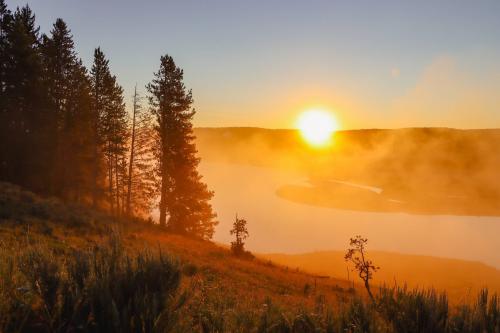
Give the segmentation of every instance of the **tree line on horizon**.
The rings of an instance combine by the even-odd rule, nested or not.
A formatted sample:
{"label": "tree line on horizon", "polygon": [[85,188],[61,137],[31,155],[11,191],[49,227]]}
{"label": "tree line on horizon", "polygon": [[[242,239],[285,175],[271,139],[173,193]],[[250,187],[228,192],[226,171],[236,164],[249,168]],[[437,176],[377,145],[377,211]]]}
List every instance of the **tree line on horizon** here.
{"label": "tree line on horizon", "polygon": [[161,56],[159,69],[146,87],[148,107],[142,105],[142,98],[135,87],[130,115],[126,110],[123,89],[109,67],[109,61],[99,46],[95,49],[92,67],[87,70],[76,52],[71,31],[62,19],[57,19],[49,34],[41,34],[32,11],[27,5],[10,12],[4,0],[0,0],[0,180],[14,183],[41,194],[56,196],[68,201],[92,206],[118,216],[147,216],[156,203],[155,198],[159,196],[160,225],[174,232],[211,239],[217,220],[210,203],[213,193],[202,181],[197,169],[200,160],[196,155],[192,122],[194,114],[192,93],[183,84],[183,72],[169,55]]}

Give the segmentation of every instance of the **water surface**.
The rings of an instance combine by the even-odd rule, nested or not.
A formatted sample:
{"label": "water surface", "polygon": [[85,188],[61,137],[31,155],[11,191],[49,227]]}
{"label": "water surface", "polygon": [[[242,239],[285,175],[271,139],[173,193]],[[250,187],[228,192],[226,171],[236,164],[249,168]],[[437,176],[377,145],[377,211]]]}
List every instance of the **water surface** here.
{"label": "water surface", "polygon": [[500,268],[500,217],[453,216],[445,215],[414,215],[403,213],[382,213],[353,211],[311,206],[282,199],[276,195],[277,189],[286,184],[295,184],[304,180],[304,175],[271,169],[243,165],[202,162],[199,170],[204,176],[204,180],[215,193],[212,203],[219,216],[220,223],[216,229],[214,240],[228,244],[232,239],[229,232],[236,213],[247,220],[250,234],[247,245],[250,250],[258,252],[272,252],[297,253],[321,250],[342,250],[347,248],[350,237],[360,234],[369,239],[369,246],[373,249],[395,252],[453,258],[479,261]]}

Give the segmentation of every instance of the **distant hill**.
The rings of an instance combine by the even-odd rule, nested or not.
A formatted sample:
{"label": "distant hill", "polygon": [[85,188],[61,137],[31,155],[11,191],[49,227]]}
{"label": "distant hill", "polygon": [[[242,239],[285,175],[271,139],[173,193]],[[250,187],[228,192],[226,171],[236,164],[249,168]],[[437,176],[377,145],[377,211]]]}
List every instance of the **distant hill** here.
{"label": "distant hill", "polygon": [[[307,145],[296,130],[276,130],[256,128],[196,128],[198,150],[203,160],[254,165],[283,169],[299,170],[311,180],[311,185],[282,188],[277,194],[286,199],[307,204],[355,210],[382,211],[395,211],[419,214],[487,215],[500,215],[500,178],[497,173],[500,168],[500,129],[464,130],[444,128],[375,129],[340,131],[335,133],[333,145],[326,149],[316,149]],[[348,191],[336,184],[326,183],[331,180],[340,180],[382,188],[381,198],[368,193]]]}

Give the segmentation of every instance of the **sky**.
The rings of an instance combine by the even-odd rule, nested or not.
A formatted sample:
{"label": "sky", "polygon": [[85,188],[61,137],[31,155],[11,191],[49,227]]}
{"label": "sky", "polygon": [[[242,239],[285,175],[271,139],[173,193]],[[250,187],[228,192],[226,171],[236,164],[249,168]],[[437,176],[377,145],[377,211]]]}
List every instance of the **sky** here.
{"label": "sky", "polygon": [[192,89],[196,107],[195,126],[206,127],[233,126],[254,126],[270,128],[294,128],[300,112],[312,108],[324,109],[333,113],[343,129],[437,126],[464,128],[500,128],[500,1],[371,1],[217,0],[205,1],[181,0],[177,1],[159,0],[144,1],[114,0],[6,0],[10,10],[28,3],[35,13],[42,32],[49,32],[56,18],[62,17],[73,32],[77,52],[90,69],[94,48],[100,46],[110,59],[110,67],[124,88],[129,106],[135,83],[144,95],[145,87],[158,67],[160,55],[169,54],[184,71],[185,86]]}

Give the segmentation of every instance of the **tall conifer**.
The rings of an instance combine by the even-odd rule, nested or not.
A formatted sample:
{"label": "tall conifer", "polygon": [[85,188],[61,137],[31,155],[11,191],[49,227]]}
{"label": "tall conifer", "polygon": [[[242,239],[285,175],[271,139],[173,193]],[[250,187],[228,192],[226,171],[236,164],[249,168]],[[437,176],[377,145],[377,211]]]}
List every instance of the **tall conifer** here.
{"label": "tall conifer", "polygon": [[160,68],[154,75],[154,79],[148,86],[150,108],[155,118],[155,126],[158,141],[156,152],[158,164],[158,173],[161,180],[160,191],[160,224],[175,232],[202,238],[211,238],[216,224],[215,215],[209,202],[213,194],[202,181],[197,169],[200,160],[196,155],[196,150],[192,125],[192,119],[195,113],[192,107],[192,93],[185,88],[183,81],[183,71],[176,66],[172,57],[166,55],[161,57]]}
{"label": "tall conifer", "polygon": [[[108,204],[111,211],[118,215],[124,212],[126,192],[127,176],[126,160],[128,131],[127,116],[123,99],[123,88],[116,82],[116,77],[111,74],[108,62],[100,48],[97,48],[94,53],[94,63],[91,72],[91,85],[92,107],[99,120],[98,125],[98,139],[101,145],[100,150],[104,156],[105,174],[106,180],[105,184]],[[98,172],[94,169],[94,173]]]}
{"label": "tall conifer", "polygon": [[6,8],[2,5],[2,29],[1,33],[2,53],[1,75],[2,85],[1,107],[2,117],[2,138],[6,138],[1,144],[1,178],[40,192],[46,191],[48,184],[48,180],[46,176],[48,167],[45,157],[45,150],[49,147],[47,121],[49,113],[45,86],[42,80],[43,76],[43,69],[40,51],[40,44],[39,29],[36,25],[35,16],[28,6],[16,9],[11,17]]}
{"label": "tall conifer", "polygon": [[7,7],[4,0],[0,0],[0,179],[7,180],[8,175],[7,174],[8,162],[9,155],[8,157],[9,150],[7,146],[8,136],[10,124],[10,119],[7,108],[6,81],[6,73],[7,63],[9,59],[8,46],[8,32],[10,31],[12,19],[12,15],[10,11]]}
{"label": "tall conifer", "polygon": [[49,36],[44,36],[42,49],[44,57],[46,82],[49,100],[54,109],[53,139],[54,154],[51,180],[56,194],[74,201],[90,200],[95,185],[91,172],[94,161],[92,157],[94,130],[90,99],[90,84],[85,67],[77,57],[72,36],[65,22],[61,19],[57,19]]}

